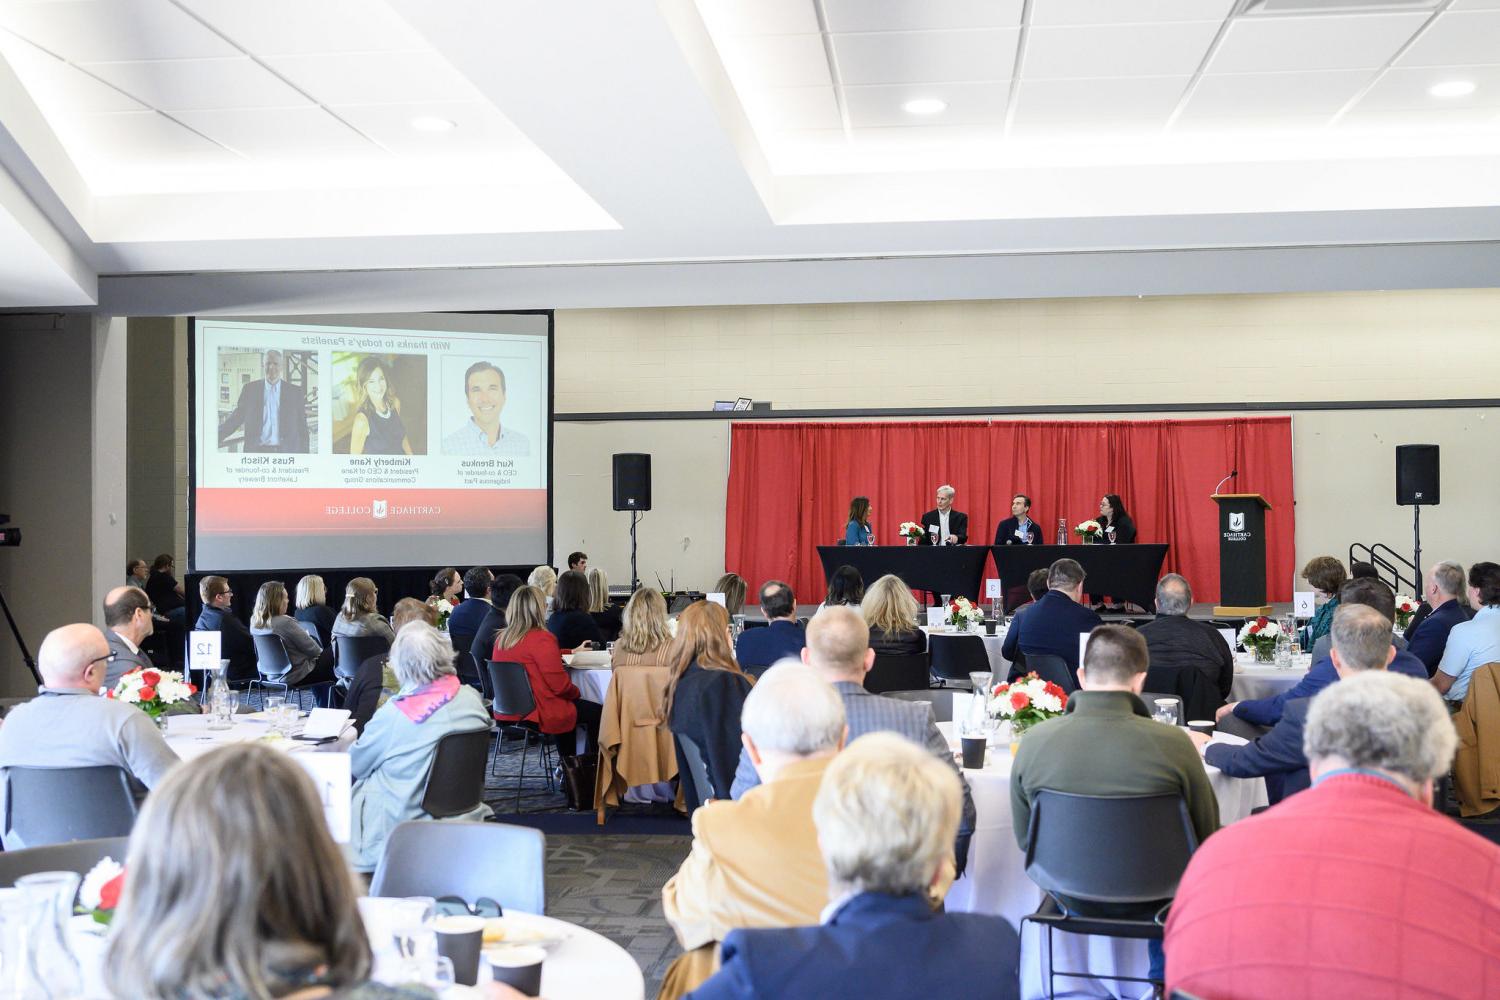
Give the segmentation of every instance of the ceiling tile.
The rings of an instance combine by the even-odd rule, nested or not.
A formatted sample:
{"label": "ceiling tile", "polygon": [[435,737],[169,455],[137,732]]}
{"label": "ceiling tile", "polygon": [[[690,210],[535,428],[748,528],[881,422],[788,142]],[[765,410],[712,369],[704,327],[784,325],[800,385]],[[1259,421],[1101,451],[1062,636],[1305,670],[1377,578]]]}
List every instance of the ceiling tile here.
{"label": "ceiling tile", "polygon": [[1500,9],[1500,0],[1452,0],[1449,10],[1453,11],[1462,10],[1493,9]]}
{"label": "ceiling tile", "polygon": [[697,0],[697,5],[706,27],[714,34],[722,33],[731,36],[789,34],[817,34],[820,30],[815,9],[811,0],[756,0],[748,3],[743,0]]}
{"label": "ceiling tile", "polygon": [[0,26],[71,62],[112,61],[230,56],[238,54],[234,47],[167,0],[80,0],[62,3],[11,3],[0,6]]}
{"label": "ceiling tile", "polygon": [[104,114],[84,114],[59,117],[53,123],[70,154],[82,160],[108,164],[135,165],[174,161],[180,164],[186,161],[205,165],[242,163],[241,158],[159,113],[147,111]]}
{"label": "ceiling tile", "polygon": [[130,111],[147,109],[137,101],[113,87],[5,32],[0,32],[0,53],[11,66],[23,85],[45,114]]}
{"label": "ceiling tile", "polygon": [[1450,12],[1440,15],[1436,21],[1397,62],[1397,66],[1412,67],[1500,63],[1500,10],[1465,12]]}
{"label": "ceiling tile", "polygon": [[[466,153],[511,153],[534,150],[532,143],[515,125],[488,102],[433,102],[435,103],[344,106],[334,106],[331,110],[387,149],[402,155],[421,156]],[[457,127],[448,132],[422,132],[411,127],[411,120],[419,117],[434,117],[453,121]]]}
{"label": "ceiling tile", "polygon": [[907,0],[824,0],[829,29],[834,32],[904,31],[1016,27],[1020,26],[1023,0],[924,0],[920,4]]}
{"label": "ceiling tile", "polygon": [[185,6],[244,49],[258,56],[339,52],[365,52],[428,48],[427,41],[381,0],[197,0],[181,0]]}
{"label": "ceiling tile", "polygon": [[1032,0],[1030,22],[1032,26],[1060,25],[1146,23],[1215,19],[1222,21],[1234,5],[1235,0]]}
{"label": "ceiling tile", "polygon": [[1354,110],[1340,119],[1337,127],[1342,131],[1366,131],[1397,132],[1413,137],[1428,133],[1447,131],[1461,131],[1471,134],[1478,130],[1484,130],[1500,136],[1500,117],[1495,108],[1470,107],[1440,110]]}
{"label": "ceiling tile", "polygon": [[1028,36],[1022,71],[1023,78],[1032,79],[1139,76],[1190,75],[1197,71],[1221,25],[1218,20],[1140,25],[1118,25],[1033,28]]}
{"label": "ceiling tile", "polygon": [[719,45],[724,65],[738,88],[831,86],[831,77],[822,40],[818,34],[758,36],[720,40]]}
{"label": "ceiling tile", "polygon": [[[1446,68],[1399,68],[1388,70],[1361,100],[1354,111],[1408,110],[1430,111],[1439,115],[1470,107],[1491,108],[1500,107],[1500,65],[1486,66],[1458,66]],[[1435,84],[1453,80],[1465,80],[1477,85],[1473,94],[1455,98],[1435,98],[1427,90]]]}
{"label": "ceiling tile", "polygon": [[337,154],[364,156],[381,153],[377,147],[318,106],[299,108],[244,108],[180,112],[174,116],[219,142],[252,159],[290,159]]}
{"label": "ceiling tile", "polygon": [[246,107],[291,107],[311,104],[309,100],[268,70],[248,57],[86,64],[85,68],[146,104],[167,111]]}
{"label": "ceiling tile", "polygon": [[831,85],[816,87],[767,88],[751,93],[742,93],[741,98],[749,115],[758,127],[774,130],[803,129],[837,129],[842,127],[837,103]]}
{"label": "ceiling tile", "polygon": [[[1008,98],[1009,82],[993,83],[952,83],[917,86],[899,85],[850,87],[844,90],[852,128],[893,127],[910,128],[946,128],[966,125],[1003,123]],[[941,114],[922,117],[911,115],[902,109],[903,102],[916,97],[935,97],[944,100],[948,106]]]}
{"label": "ceiling tile", "polygon": [[989,29],[991,30],[911,32],[834,35],[834,47],[844,85],[989,81],[1009,79],[1012,73],[1019,29]]}
{"label": "ceiling tile", "polygon": [[422,52],[343,53],[268,57],[266,63],[322,104],[374,104],[431,101],[470,101],[483,99],[473,85],[437,53]]}
{"label": "ceiling tile", "polygon": [[1172,135],[1205,135],[1232,136],[1240,140],[1251,134],[1267,136],[1292,132],[1314,132],[1326,129],[1331,119],[1331,113],[1304,114],[1292,112],[1279,113],[1232,115],[1219,114],[1209,115],[1193,115],[1185,113],[1172,122]]}
{"label": "ceiling tile", "polygon": [[1137,128],[1156,125],[1164,126],[1190,80],[1189,76],[1172,77],[1141,77],[1106,79],[1020,81],[1013,129],[1026,132],[1052,132],[1084,128]]}
{"label": "ceiling tile", "polygon": [[1183,112],[1183,118],[1222,116],[1234,117],[1287,114],[1322,114],[1324,118],[1339,110],[1373,78],[1375,72],[1367,70],[1342,70],[1311,73],[1278,73],[1206,75],[1200,78]]}
{"label": "ceiling tile", "polygon": [[1383,66],[1429,16],[1425,13],[1259,18],[1238,18],[1232,22],[1207,71],[1214,73],[1300,71],[1371,68]]}

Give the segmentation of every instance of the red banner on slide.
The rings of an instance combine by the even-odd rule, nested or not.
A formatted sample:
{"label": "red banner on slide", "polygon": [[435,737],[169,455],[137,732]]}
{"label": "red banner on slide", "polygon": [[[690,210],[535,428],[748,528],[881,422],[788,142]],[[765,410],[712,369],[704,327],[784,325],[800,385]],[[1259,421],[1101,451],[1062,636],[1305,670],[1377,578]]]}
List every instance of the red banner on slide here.
{"label": "red banner on slide", "polygon": [[433,489],[392,489],[358,488],[312,489],[199,488],[196,493],[195,515],[197,531],[202,534],[266,534],[277,535],[378,534],[394,532],[468,532],[490,530],[524,530],[546,527],[546,490]]}

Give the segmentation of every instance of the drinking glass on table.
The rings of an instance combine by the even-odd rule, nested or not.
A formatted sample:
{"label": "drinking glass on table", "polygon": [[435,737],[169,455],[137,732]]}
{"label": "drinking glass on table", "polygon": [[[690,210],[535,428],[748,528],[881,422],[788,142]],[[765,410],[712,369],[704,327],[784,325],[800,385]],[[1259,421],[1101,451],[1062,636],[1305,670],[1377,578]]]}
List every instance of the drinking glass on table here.
{"label": "drinking glass on table", "polygon": [[1156,721],[1175,726],[1178,722],[1178,711],[1179,701],[1175,698],[1156,698],[1154,702],[1153,717]]}
{"label": "drinking glass on table", "polygon": [[264,714],[274,729],[279,723],[281,709],[286,700],[285,696],[279,695],[266,695],[264,701]]}

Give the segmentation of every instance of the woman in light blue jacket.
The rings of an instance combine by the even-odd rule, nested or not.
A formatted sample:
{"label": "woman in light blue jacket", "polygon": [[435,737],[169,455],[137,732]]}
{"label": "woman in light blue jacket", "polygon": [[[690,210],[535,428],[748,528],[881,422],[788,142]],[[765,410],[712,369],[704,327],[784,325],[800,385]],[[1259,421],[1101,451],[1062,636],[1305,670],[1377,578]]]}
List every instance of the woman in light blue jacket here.
{"label": "woman in light blue jacket", "polygon": [[[477,692],[458,681],[453,663],[455,654],[448,637],[423,622],[409,622],[397,635],[390,651],[390,664],[401,686],[399,692],[378,709],[351,750],[351,771],[353,776],[351,850],[353,868],[366,873],[376,869],[389,834],[400,821],[430,819],[420,806],[440,739],[454,732],[488,731],[493,723]],[[483,803],[470,813],[452,818],[464,820],[484,820],[493,812]]]}

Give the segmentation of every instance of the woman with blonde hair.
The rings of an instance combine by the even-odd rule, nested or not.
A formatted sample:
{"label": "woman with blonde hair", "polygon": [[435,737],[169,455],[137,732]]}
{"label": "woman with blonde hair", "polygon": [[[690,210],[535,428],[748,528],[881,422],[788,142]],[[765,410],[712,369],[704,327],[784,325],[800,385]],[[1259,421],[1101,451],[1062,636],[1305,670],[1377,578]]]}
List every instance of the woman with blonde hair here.
{"label": "woman with blonde hair", "polygon": [[540,589],[529,585],[518,588],[512,595],[505,614],[506,626],[497,635],[490,659],[496,662],[521,664],[529,676],[536,706],[526,717],[496,714],[495,718],[503,722],[526,721],[536,723],[543,734],[556,736],[571,732],[580,725],[586,729],[589,755],[597,753],[601,704],[580,699],[580,691],[569,677],[562,661],[558,640],[546,627],[545,599]]}
{"label": "woman with blonde hair", "polygon": [[[679,774],[684,776],[684,796],[690,812],[711,799],[729,799],[741,747],[740,713],[743,702],[753,683],[738,667],[730,641],[728,612],[717,604],[699,600],[687,608],[678,618],[676,634],[664,653],[663,662],[669,669],[669,681],[664,693],[661,716],[678,739]],[[681,738],[688,738],[702,754],[711,787],[698,790],[693,784]]]}
{"label": "woman with blonde hair", "polygon": [[389,642],[394,640],[395,634],[390,624],[377,610],[378,591],[373,581],[364,577],[356,577],[347,584],[344,602],[334,621],[331,631],[331,637],[377,635]]}
{"label": "woman with blonde hair", "polygon": [[331,630],[336,613],[327,603],[327,592],[324,580],[320,575],[310,574],[302,577],[298,582],[295,593],[295,620],[314,626],[321,646],[326,649],[332,647]]}
{"label": "woman with blonde hair", "polygon": [[602,567],[592,566],[585,572],[591,596],[589,611],[603,638],[606,643],[615,641],[619,636],[622,625],[622,609],[610,601],[608,578]]}
{"label": "woman with blonde hair", "polygon": [[916,627],[918,605],[906,583],[892,573],[878,578],[865,593],[860,609],[870,632],[870,647],[879,655],[911,655],[923,653],[926,649],[925,635]]}
{"label": "woman with blonde hair", "polygon": [[744,578],[735,573],[730,572],[723,575],[715,584],[712,592],[724,594],[726,611],[732,617],[741,613],[747,593],[747,583]]}
{"label": "woman with blonde hair", "polygon": [[305,683],[333,683],[332,664],[323,656],[324,648],[298,622],[287,615],[288,602],[286,588],[282,582],[273,580],[262,584],[258,591],[250,620],[251,635],[274,635],[280,638],[292,665],[285,674],[278,676],[265,675],[267,679],[290,686]]}
{"label": "woman with blonde hair", "polygon": [[644,587],[633,593],[624,610],[620,634],[615,643],[612,656],[612,667],[616,669],[627,666],[647,665],[654,666],[659,665],[663,651],[672,639],[665,600],[661,592],[654,588]]}
{"label": "woman with blonde hair", "polygon": [[538,589],[542,592],[546,608],[550,611],[557,585],[558,576],[555,570],[550,566],[543,565],[535,567],[527,579],[527,584]]}

